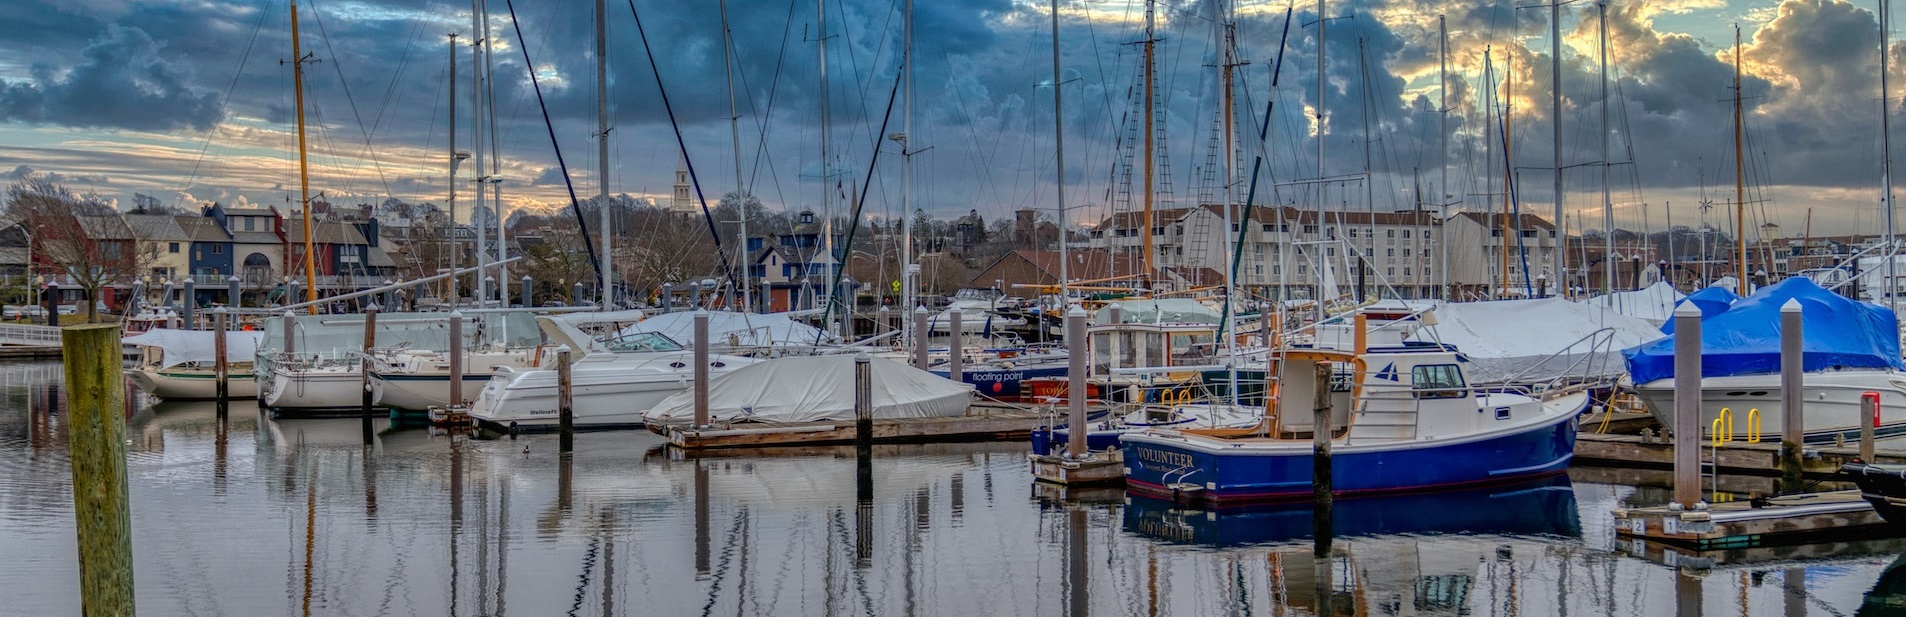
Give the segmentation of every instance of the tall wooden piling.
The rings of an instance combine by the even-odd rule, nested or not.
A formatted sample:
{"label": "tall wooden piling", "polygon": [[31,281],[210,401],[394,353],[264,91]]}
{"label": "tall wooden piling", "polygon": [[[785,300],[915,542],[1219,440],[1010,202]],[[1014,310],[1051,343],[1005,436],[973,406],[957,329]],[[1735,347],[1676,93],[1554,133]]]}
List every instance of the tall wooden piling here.
{"label": "tall wooden piling", "polygon": [[520,297],[519,301],[521,306],[526,308],[534,306],[533,301],[533,281],[532,277],[528,275],[524,275],[520,280],[521,285],[519,289]]}
{"label": "tall wooden piling", "polygon": [[565,345],[557,348],[558,405],[559,427],[559,451],[566,453],[573,450],[573,384],[571,360],[573,351]]}
{"label": "tall wooden piling", "polygon": [[1068,354],[1068,374],[1067,399],[1070,433],[1067,446],[1067,454],[1074,459],[1088,456],[1088,436],[1086,405],[1086,394],[1088,390],[1086,382],[1088,350],[1085,332],[1086,312],[1080,306],[1073,306],[1067,311],[1065,319]]}
{"label": "tall wooden piling", "polygon": [[181,316],[186,330],[195,330],[199,329],[195,318],[196,298],[195,280],[188,276],[183,282],[183,290],[181,306]]}
{"label": "tall wooden piling", "polygon": [[234,310],[242,306],[242,291],[241,286],[242,282],[240,278],[236,275],[227,277],[227,305]]}
{"label": "tall wooden piling", "polygon": [[48,282],[44,292],[47,304],[46,311],[46,323],[50,326],[59,327],[60,316],[58,310],[61,303],[61,295],[60,286],[56,281]]}
{"label": "tall wooden piling", "polygon": [[1790,298],[1780,309],[1781,331],[1782,438],[1781,449],[1781,462],[1782,478],[1787,487],[1784,491],[1796,490],[1794,483],[1800,479],[1802,472],[1801,464],[1804,434],[1803,410],[1804,400],[1803,325],[1801,304]]}
{"label": "tall wooden piling", "polygon": [[453,310],[449,316],[448,362],[449,366],[449,407],[454,408],[462,406],[464,402],[462,396],[464,353],[463,324],[464,316],[459,310]]}
{"label": "tall wooden piling", "polygon": [[693,402],[696,427],[706,427],[711,425],[708,388],[710,356],[709,343],[709,314],[702,310],[697,310],[693,317]]}
{"label": "tall wooden piling", "polygon": [[373,417],[373,395],[371,383],[372,360],[371,354],[376,345],[376,322],[379,306],[372,303],[364,309],[364,328],[363,351],[360,368],[361,374],[360,428],[362,443],[367,446],[374,442]]}
{"label": "tall wooden piling", "polygon": [[1859,430],[1859,454],[1860,460],[1868,463],[1875,461],[1875,431],[1881,420],[1880,393],[1876,391],[1866,391],[1861,396],[1861,416],[1858,420]]}
{"label": "tall wooden piling", "polygon": [[1329,554],[1331,542],[1334,504],[1332,464],[1331,421],[1331,400],[1330,385],[1332,368],[1326,363],[1317,363],[1314,370],[1313,423],[1313,531],[1315,554],[1320,558]]}
{"label": "tall wooden piling", "polygon": [[294,312],[287,310],[283,314],[281,322],[282,328],[282,354],[288,360],[295,355],[296,348],[295,341],[297,317]]}
{"label": "tall wooden piling", "polygon": [[949,320],[949,344],[948,375],[951,380],[957,382],[962,381],[963,375],[963,341],[962,310],[957,310],[948,310]]}
{"label": "tall wooden piling", "polygon": [[918,306],[913,312],[913,334],[914,360],[915,368],[922,370],[928,370],[930,363],[929,350],[929,311],[923,306]]}
{"label": "tall wooden piling", "polygon": [[218,402],[217,415],[223,417],[227,412],[225,403],[229,400],[229,372],[227,330],[229,312],[224,306],[214,310],[214,361],[215,397]]}
{"label": "tall wooden piling", "polygon": [[69,448],[80,573],[82,614],[93,616],[134,614],[133,577],[127,479],[125,463],[125,421],[122,415],[124,386],[118,359],[122,356],[119,324],[70,326],[61,331],[69,423]]}
{"label": "tall wooden piling", "polygon": [[1701,499],[1699,448],[1701,444],[1701,420],[1702,346],[1701,313],[1692,303],[1684,303],[1673,312],[1675,330],[1674,361],[1673,448],[1673,501],[1684,508],[1692,509],[1704,505]]}

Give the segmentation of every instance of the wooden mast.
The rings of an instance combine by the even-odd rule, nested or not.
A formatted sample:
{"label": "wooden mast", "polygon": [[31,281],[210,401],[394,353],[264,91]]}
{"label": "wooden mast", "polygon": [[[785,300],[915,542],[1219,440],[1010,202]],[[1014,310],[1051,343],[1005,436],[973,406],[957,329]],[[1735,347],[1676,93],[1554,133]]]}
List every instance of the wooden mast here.
{"label": "wooden mast", "polygon": [[1737,24],[1735,37],[1734,96],[1733,106],[1735,137],[1736,171],[1737,171],[1735,212],[1737,256],[1737,293],[1744,298],[1749,294],[1746,257],[1747,253],[1744,231],[1744,177],[1743,142],[1744,134],[1741,97],[1740,31]]}
{"label": "wooden mast", "polygon": [[304,267],[306,283],[306,302],[313,303],[308,309],[311,314],[318,314],[318,307],[315,303],[318,298],[318,290],[315,281],[315,262],[312,239],[313,224],[309,186],[307,145],[302,84],[302,64],[307,60],[301,51],[296,1],[292,0],[290,4],[293,51],[294,85],[299,153],[299,165],[301,192],[301,206],[303,221]]}
{"label": "wooden mast", "polygon": [[1142,224],[1141,228],[1143,253],[1141,279],[1149,289],[1153,270],[1154,250],[1153,228],[1157,224],[1154,220],[1154,68],[1155,54],[1154,19],[1155,7],[1152,0],[1147,0],[1145,18],[1145,38],[1143,42],[1144,58],[1143,76],[1144,118],[1144,184]]}

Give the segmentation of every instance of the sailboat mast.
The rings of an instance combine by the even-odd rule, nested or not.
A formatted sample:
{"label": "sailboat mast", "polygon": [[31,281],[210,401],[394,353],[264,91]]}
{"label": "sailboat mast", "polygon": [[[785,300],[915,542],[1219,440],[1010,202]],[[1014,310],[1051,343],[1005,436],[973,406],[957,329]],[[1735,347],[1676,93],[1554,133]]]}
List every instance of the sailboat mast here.
{"label": "sailboat mast", "polygon": [[[1059,252],[1060,260],[1059,277],[1060,301],[1057,309],[1064,311],[1070,305],[1068,236],[1069,218],[1066,212],[1065,189],[1065,164],[1063,140],[1062,73],[1060,61],[1059,30],[1059,0],[1052,0],[1051,6],[1053,75],[1052,80],[1054,117],[1056,206],[1059,221]],[[907,35],[908,52],[911,53],[911,14],[912,0],[907,1],[909,19]],[[1070,350],[1084,342],[1068,340],[1064,342]],[[909,89],[909,113],[912,93]],[[1083,347],[1074,350],[1084,353]],[[910,112],[907,117],[910,126],[911,117]]]}
{"label": "sailboat mast", "polygon": [[1143,209],[1141,234],[1143,255],[1141,279],[1147,282],[1148,287],[1153,270],[1154,248],[1154,200],[1154,72],[1155,50],[1154,26],[1155,0],[1147,0],[1145,14],[1145,38],[1143,42],[1144,64],[1143,68],[1144,152],[1144,180]]}
{"label": "sailboat mast", "polygon": [[[456,72],[457,33],[451,33],[449,37],[448,100],[449,122],[448,138],[449,154],[448,235],[448,270],[454,274],[458,266],[458,240],[456,230],[456,171],[461,161],[456,148]],[[458,277],[453,275],[446,279],[448,301],[452,307],[456,306],[460,297],[458,289]],[[306,226],[307,247],[311,230],[311,225],[307,209]],[[307,257],[311,251],[307,248]]]}
{"label": "sailboat mast", "polygon": [[1557,228],[1551,255],[1551,274],[1558,296],[1569,297],[1570,280],[1567,268],[1566,240],[1568,236],[1563,207],[1562,124],[1561,106],[1562,78],[1560,57],[1561,47],[1559,28],[1561,2],[1551,2],[1551,69],[1553,164],[1554,223]]}
{"label": "sailboat mast", "polygon": [[1884,231],[1884,242],[1886,246],[1886,269],[1887,283],[1884,287],[1888,305],[1894,312],[1898,313],[1898,280],[1896,272],[1896,246],[1893,185],[1891,174],[1890,129],[1890,109],[1887,77],[1889,62],[1888,30],[1890,15],[1887,0],[1877,0],[1880,29],[1880,72],[1881,106],[1880,120],[1882,132],[1882,166],[1883,186],[1882,205],[1885,218]]}
{"label": "sailboat mast", "polygon": [[[290,4],[293,52],[294,85],[299,151],[299,166],[303,223],[304,263],[307,302],[315,302],[318,298],[318,291],[315,279],[315,258],[313,253],[311,203],[309,187],[307,144],[302,81],[302,68],[305,58],[301,50],[296,1],[292,0]],[[318,308],[314,303],[309,309],[310,314],[317,314]]]}
{"label": "sailboat mast", "polygon": [[1744,234],[1744,170],[1743,147],[1744,133],[1741,96],[1740,32],[1737,24],[1736,31],[1733,114],[1734,118],[1736,166],[1736,200],[1735,205],[1737,276],[1737,292],[1742,298],[1750,294],[1747,276],[1747,247]]}
{"label": "sailboat mast", "polygon": [[[472,102],[473,154],[475,193],[472,212],[483,205],[485,190],[483,127],[483,94],[485,80],[483,70],[483,46],[487,40],[487,33],[482,29],[479,7],[480,0],[472,0],[471,15],[472,34],[470,43],[472,79],[472,87],[470,94]],[[482,307],[489,299],[488,272],[482,268],[487,262],[486,228],[473,215],[472,220],[476,244],[476,263],[479,268],[475,274],[477,290],[476,305]]]}
{"label": "sailboat mast", "polygon": [[[1439,143],[1441,179],[1439,183],[1439,218],[1444,226],[1448,224],[1448,207],[1451,194],[1448,188],[1448,116],[1449,110],[1447,98],[1447,59],[1448,41],[1445,16],[1439,15],[1439,118],[1440,124]],[[1448,281],[1449,263],[1448,240],[1445,227],[1443,235],[1437,242],[1439,253],[1439,287],[1437,297],[1447,300],[1449,293]]]}
{"label": "sailboat mast", "polygon": [[1615,253],[1614,234],[1614,221],[1609,182],[1609,143],[1608,130],[1609,100],[1607,76],[1607,33],[1606,29],[1607,1],[1603,0],[1597,3],[1598,13],[1599,62],[1601,89],[1601,176],[1605,244],[1604,261],[1605,294],[1612,300],[1615,289],[1615,265],[1613,259]]}
{"label": "sailboat mast", "polygon": [[[819,142],[820,152],[820,171],[823,193],[820,210],[824,219],[822,245],[827,254],[822,257],[823,264],[831,259],[831,224],[832,217],[830,205],[833,187],[829,184],[832,179],[829,143],[829,99],[828,95],[826,42],[829,37],[826,27],[825,0],[816,0],[817,13],[818,71],[819,86],[818,95],[820,118]],[[825,289],[822,296],[828,306],[834,301],[834,289]],[[809,270],[806,275],[810,281],[814,274]],[[827,324],[821,326],[826,329]]]}
{"label": "sailboat mast", "polygon": [[1510,220],[1512,207],[1510,194],[1511,172],[1513,168],[1512,158],[1513,52],[1505,52],[1505,86],[1506,92],[1503,98],[1502,123],[1503,158],[1504,168],[1502,181],[1501,242],[1499,254],[1500,293],[1506,294],[1511,284],[1512,279],[1509,268],[1509,259],[1508,250],[1513,237]]}
{"label": "sailboat mast", "polygon": [[[913,0],[906,0],[902,68],[904,72],[903,137],[900,141],[902,160],[901,211],[898,218],[901,234],[900,253],[902,266],[900,274],[903,314],[901,320],[903,338],[910,344],[914,341],[913,322],[910,313],[915,305],[917,277],[914,272],[912,237],[915,231],[912,227],[911,184],[912,171],[911,158],[914,152],[910,144],[912,134],[913,106]],[[1062,230],[1061,245],[1062,255],[1064,250],[1064,239]]]}
{"label": "sailboat mast", "polygon": [[[490,130],[491,165],[488,176],[482,179],[482,183],[490,185],[493,215],[496,219],[495,250],[498,262],[508,259],[506,236],[506,219],[501,192],[501,170],[499,140],[496,129],[493,42],[490,37],[490,21],[486,0],[477,0],[481,11],[481,35],[484,41],[484,63],[482,69],[484,73],[487,120]],[[498,268],[496,276],[499,306],[508,307],[509,301],[510,279],[507,268]]]}
{"label": "sailboat mast", "polygon": [[596,0],[595,7],[596,79],[598,122],[598,205],[602,243],[601,278],[599,294],[599,310],[612,310],[613,285],[613,263],[611,210],[608,194],[609,171],[608,154],[608,135],[610,130],[607,109],[606,76],[607,55],[606,42],[606,0]]}
{"label": "sailboat mast", "polygon": [[742,268],[739,311],[745,313],[751,310],[751,281],[748,248],[748,215],[743,177],[738,122],[739,117],[737,109],[733,77],[733,49],[732,30],[728,19],[727,0],[721,0],[720,7],[723,35],[725,77],[730,110],[731,144],[734,159],[736,206],[739,221],[738,258],[736,263]]}

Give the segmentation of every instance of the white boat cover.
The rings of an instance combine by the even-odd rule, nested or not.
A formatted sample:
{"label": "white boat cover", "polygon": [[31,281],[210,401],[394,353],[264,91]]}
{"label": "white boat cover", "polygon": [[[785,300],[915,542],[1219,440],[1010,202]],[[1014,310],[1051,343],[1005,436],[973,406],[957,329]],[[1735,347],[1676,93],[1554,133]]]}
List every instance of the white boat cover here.
{"label": "white boat cover", "polygon": [[[203,363],[209,365],[216,362],[215,332],[168,329],[154,329],[122,340],[126,344],[157,347],[162,351],[161,369],[186,363]],[[227,362],[252,362],[263,335],[261,331],[227,331]]]}
{"label": "white boat cover", "polygon": [[[710,380],[708,393],[711,419],[721,421],[813,422],[854,420],[854,356],[844,354],[774,359],[750,365]],[[875,357],[870,360],[875,419],[888,419],[959,416],[966,411],[974,395],[973,385],[956,382],[900,363]],[[646,419],[658,422],[682,421],[694,418],[692,389],[666,398],[645,414]]]}
{"label": "white boat cover", "polygon": [[[793,320],[784,314],[754,314],[724,311],[709,311],[709,331],[711,344],[742,347],[809,346],[831,342],[819,329]],[[618,335],[645,332],[660,333],[686,346],[692,345],[695,311],[683,311],[652,316],[621,330]]]}
{"label": "white boat cover", "polygon": [[[1436,324],[1417,330],[1409,340],[1452,344],[1473,364],[1469,376],[1475,383],[1534,383],[1565,375],[1608,377],[1620,374],[1626,369],[1619,351],[1661,337],[1653,323],[1612,310],[1592,300],[1583,303],[1551,297],[1547,298],[1445,304],[1434,311]],[[1606,327],[1610,332],[1592,341],[1577,342]],[[1543,360],[1573,346],[1569,353]]]}
{"label": "white boat cover", "polygon": [[1644,289],[1631,291],[1618,292],[1590,299],[1587,303],[1604,306],[1608,306],[1618,313],[1648,321],[1658,326],[1668,320],[1680,300],[1686,296],[1665,281],[1660,281]]}

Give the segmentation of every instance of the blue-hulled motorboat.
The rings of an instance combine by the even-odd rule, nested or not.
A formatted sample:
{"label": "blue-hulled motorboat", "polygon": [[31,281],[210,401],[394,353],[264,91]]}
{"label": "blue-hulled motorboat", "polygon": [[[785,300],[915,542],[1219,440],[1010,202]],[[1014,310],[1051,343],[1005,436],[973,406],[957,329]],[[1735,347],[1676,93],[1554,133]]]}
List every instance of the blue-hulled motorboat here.
{"label": "blue-hulled motorboat", "polygon": [[1129,491],[1145,495],[1218,505],[1308,499],[1312,496],[1313,408],[1319,384],[1326,384],[1331,411],[1327,427],[1332,443],[1333,493],[1342,496],[1394,494],[1479,486],[1561,472],[1572,458],[1577,417],[1589,404],[1588,392],[1574,387],[1541,392],[1481,392],[1471,388],[1464,373],[1465,361],[1452,347],[1424,342],[1371,349],[1362,354],[1343,350],[1295,349],[1274,353],[1273,364],[1278,367],[1263,418],[1256,426],[1240,429],[1154,429],[1121,435]]}

